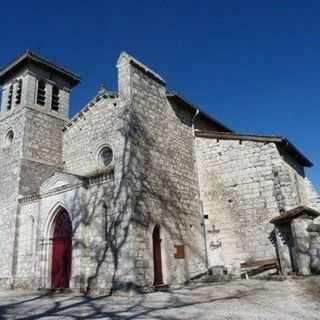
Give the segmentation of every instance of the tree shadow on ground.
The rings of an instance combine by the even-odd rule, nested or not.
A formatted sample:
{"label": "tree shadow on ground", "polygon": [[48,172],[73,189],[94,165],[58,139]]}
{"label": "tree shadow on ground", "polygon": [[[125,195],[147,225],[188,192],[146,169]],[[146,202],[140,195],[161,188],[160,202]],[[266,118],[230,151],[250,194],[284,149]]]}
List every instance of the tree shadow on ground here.
{"label": "tree shadow on ground", "polygon": [[[179,313],[179,309],[198,306],[231,300],[238,300],[255,295],[264,288],[259,287],[248,289],[237,289],[228,294],[219,293],[214,296],[198,293],[194,296],[192,290],[187,293],[180,290],[172,290],[161,293],[155,293],[147,295],[137,295],[133,298],[112,296],[104,296],[90,297],[85,295],[81,296],[52,294],[39,294],[30,298],[25,299],[21,296],[16,298],[16,302],[5,304],[0,304],[0,320],[11,319],[23,319],[35,320],[44,318],[89,319],[117,319],[115,320],[143,318],[144,319],[181,319],[180,315],[174,316],[170,316],[165,313],[175,311]],[[152,295],[157,295],[157,302],[152,301]],[[193,314],[190,319],[194,318]],[[203,286],[208,288],[208,285]]]}

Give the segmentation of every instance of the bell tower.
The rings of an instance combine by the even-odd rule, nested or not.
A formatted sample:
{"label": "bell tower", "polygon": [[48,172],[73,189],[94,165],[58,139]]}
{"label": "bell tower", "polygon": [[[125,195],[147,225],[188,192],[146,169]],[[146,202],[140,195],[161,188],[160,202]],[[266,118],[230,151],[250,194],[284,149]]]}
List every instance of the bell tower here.
{"label": "bell tower", "polygon": [[27,107],[37,106],[44,110],[57,115],[68,117],[69,109],[69,94],[71,89],[80,82],[80,77],[30,51],[27,51],[10,63],[0,73],[0,85],[2,86],[1,113],[9,113],[22,106],[29,106]]}
{"label": "bell tower", "polygon": [[7,287],[12,284],[15,265],[15,240],[17,236],[17,229],[19,206],[18,200],[19,196],[36,194],[42,181],[53,172],[63,170],[62,154],[63,128],[68,120],[69,110],[69,100],[71,89],[80,82],[80,77],[65,69],[30,51],[26,51],[11,62],[0,71],[1,101],[0,124],[0,222],[0,279],[0,287]]}

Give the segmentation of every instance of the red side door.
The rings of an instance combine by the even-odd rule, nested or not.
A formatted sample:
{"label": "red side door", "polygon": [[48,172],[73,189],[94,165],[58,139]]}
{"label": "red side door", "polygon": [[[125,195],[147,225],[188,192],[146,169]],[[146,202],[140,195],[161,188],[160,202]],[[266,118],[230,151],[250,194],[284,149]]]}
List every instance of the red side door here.
{"label": "red side door", "polygon": [[69,285],[71,273],[72,244],[72,228],[70,219],[68,214],[66,211],[62,210],[56,217],[54,221],[54,225],[52,255],[52,272],[51,276],[52,282],[52,288],[69,288]]}
{"label": "red side door", "polygon": [[71,240],[66,238],[65,239],[61,238],[62,239],[53,239],[52,263],[52,288],[69,288],[70,275],[71,271]]}

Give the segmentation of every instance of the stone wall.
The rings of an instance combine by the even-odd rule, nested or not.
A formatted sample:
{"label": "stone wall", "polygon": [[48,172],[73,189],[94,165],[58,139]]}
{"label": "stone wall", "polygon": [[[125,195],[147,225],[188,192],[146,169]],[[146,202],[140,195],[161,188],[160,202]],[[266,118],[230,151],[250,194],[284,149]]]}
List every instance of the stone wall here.
{"label": "stone wall", "polygon": [[[68,96],[64,95],[62,91],[68,90],[63,86],[67,85],[63,80],[56,79],[63,88],[61,92],[61,100],[63,107],[60,114],[49,110],[48,108],[35,105],[36,75],[28,69],[20,73],[12,76],[12,82],[16,84],[17,77],[23,80],[21,102],[17,105],[13,96],[12,110],[8,111],[4,108],[6,101],[6,92],[3,93],[2,110],[0,117],[0,183],[0,217],[2,222],[0,228],[1,240],[0,249],[1,253],[0,266],[0,285],[6,286],[13,285],[12,275],[17,267],[17,262],[20,258],[28,261],[27,257],[15,255],[18,233],[18,198],[22,195],[38,193],[40,185],[53,171],[62,168],[62,130],[66,121],[65,111],[67,110]],[[29,229],[21,223],[22,233],[28,233]],[[38,72],[38,76],[42,75],[40,70],[32,70]],[[12,132],[11,137],[9,140],[9,132]],[[5,83],[5,89],[9,86]]]}
{"label": "stone wall", "polygon": [[113,164],[120,164],[120,166],[115,165],[115,171],[121,170],[122,159],[123,155],[123,150],[125,142],[123,135],[123,108],[119,103],[118,98],[105,98],[101,97],[98,101],[94,101],[71,121],[70,125],[65,128],[63,139],[63,152],[64,170],[68,172],[83,176],[92,176],[104,170],[105,168],[98,159],[99,152],[104,145],[110,146],[113,150]]}
{"label": "stone wall", "polygon": [[[15,111],[8,115],[0,114],[0,185],[0,242],[0,250],[1,254],[0,265],[0,286],[8,287],[11,282],[11,274],[13,262],[13,249],[15,242],[15,232],[17,205],[18,189],[19,189],[18,180],[20,173],[20,163],[21,151],[23,142],[24,124],[25,115],[24,110],[20,109]],[[7,134],[11,129],[13,133],[13,137],[12,141],[7,141]]]}
{"label": "stone wall", "polygon": [[[115,97],[110,97],[107,93],[99,95],[84,108],[71,122],[64,132],[64,145],[63,156],[65,164],[65,171],[78,175],[89,177],[99,176],[101,173],[113,170],[114,180],[112,194],[112,218],[109,233],[108,231],[109,241],[114,242],[112,248],[115,260],[113,264],[115,269],[113,275],[112,283],[114,287],[126,289],[131,286],[135,286],[135,267],[133,257],[133,230],[131,216],[132,218],[132,202],[130,198],[130,190],[128,177],[129,173],[130,149],[130,144],[128,134],[126,105],[126,101],[121,101]],[[105,167],[99,158],[99,152],[104,145],[113,149],[113,158],[112,162],[109,166]]]}
{"label": "stone wall", "polygon": [[34,202],[26,203],[20,207],[17,222],[17,238],[15,252],[16,261],[15,262],[13,271],[13,275],[15,275],[13,283],[15,287],[26,288],[38,288],[36,280],[36,260],[38,236],[38,223],[39,201],[32,201]]}
{"label": "stone wall", "polygon": [[[304,168],[295,160],[290,155],[286,154],[279,150],[280,155],[279,160],[275,167],[274,171],[279,174],[275,178],[278,183],[278,187],[283,204],[283,209],[287,210],[293,208],[297,206],[305,206],[316,210],[320,210],[320,195],[312,184],[310,180],[306,177]],[[281,193],[279,187],[281,182]]]}
{"label": "stone wall", "polygon": [[44,112],[41,110],[28,108],[26,114],[26,120],[24,140],[23,157],[27,159],[42,163],[48,164],[53,166],[62,167],[62,143],[63,129],[67,119],[65,119],[58,117],[53,114]]}
{"label": "stone wall", "polygon": [[23,159],[21,161],[21,171],[20,180],[19,195],[25,195],[36,194],[39,192],[39,188],[42,182],[47,178],[54,172],[61,169],[55,166],[42,163],[41,162]]}
{"label": "stone wall", "polygon": [[25,115],[26,113],[23,142],[23,147],[21,151],[21,168],[19,192],[22,195],[37,193],[39,190],[40,185],[54,170],[61,170],[63,166],[62,153],[63,129],[66,122],[64,118],[40,109],[34,106],[33,108],[26,108]]}
{"label": "stone wall", "polygon": [[[130,185],[131,201],[133,206],[135,238],[134,247],[136,277],[138,285],[152,286],[154,281],[152,235],[155,226],[159,225],[161,229],[162,247],[162,265],[164,282],[168,284],[177,284],[185,281],[194,275],[204,270],[205,260],[201,225],[202,221],[198,191],[193,148],[193,138],[190,121],[181,121],[175,108],[168,102],[164,82],[158,75],[128,55],[123,54],[118,61],[120,98],[127,103],[129,136],[130,146],[129,173],[128,178]],[[185,245],[185,259],[180,259],[175,258],[175,245]],[[194,115],[190,114],[188,120]]]}
{"label": "stone wall", "polygon": [[311,272],[315,273],[316,274],[320,274],[320,220],[318,217],[312,224],[310,223],[307,229],[309,233],[309,241],[307,244],[308,253],[310,258],[310,266]]}
{"label": "stone wall", "polygon": [[51,263],[50,258],[52,231],[52,221],[61,208],[67,210],[72,223],[72,267],[70,287],[82,291],[101,291],[105,292],[111,288],[115,269],[114,253],[112,248],[116,247],[114,242],[110,243],[107,238],[107,232],[112,231],[113,225],[112,195],[113,185],[113,175],[101,176],[86,182],[75,178],[68,182],[69,177],[61,173],[50,178],[45,187],[41,189],[39,197],[26,197],[20,199],[16,253],[17,259],[14,274],[14,287],[22,287],[47,288],[51,287],[50,270]]}
{"label": "stone wall", "polygon": [[300,204],[307,204],[312,207],[317,206],[315,192],[310,190],[310,186],[304,175],[304,170],[296,161],[288,156],[281,156],[277,147],[274,143],[265,143],[252,141],[222,140],[198,137],[196,141],[197,149],[197,159],[199,170],[201,198],[203,202],[204,212],[208,217],[206,224],[210,263],[214,265],[225,264],[230,270],[237,271],[240,263],[249,260],[260,260],[275,257],[275,251],[270,240],[272,227],[269,222],[274,216],[278,215],[280,210],[288,210]]}
{"label": "stone wall", "polygon": [[309,250],[310,246],[309,235],[307,229],[312,220],[304,217],[299,217],[296,219],[292,220],[291,224],[291,228],[294,240],[295,245],[295,249],[297,268],[299,273],[303,275],[310,275],[311,270],[310,269],[310,259]]}

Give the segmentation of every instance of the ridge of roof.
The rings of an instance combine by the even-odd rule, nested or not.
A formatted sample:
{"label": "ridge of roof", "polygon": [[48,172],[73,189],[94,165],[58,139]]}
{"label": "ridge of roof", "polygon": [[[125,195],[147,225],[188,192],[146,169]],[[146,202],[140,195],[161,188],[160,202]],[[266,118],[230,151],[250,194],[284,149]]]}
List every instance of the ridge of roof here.
{"label": "ridge of roof", "polygon": [[121,53],[118,59],[117,66],[120,66],[123,60],[124,60],[132,64],[139,69],[159,82],[163,85],[167,84],[166,83],[166,81],[157,73],[142,63],[132,56],[126,52],[125,51]]}
{"label": "ridge of roof", "polygon": [[286,137],[274,135],[266,135],[248,134],[244,134],[232,132],[219,132],[215,131],[195,130],[195,134],[197,137],[210,138],[230,140],[242,140],[246,141],[267,142],[271,142],[276,143],[279,147],[283,149],[289,153],[305,167],[311,167],[313,166],[312,162],[289,141]]}
{"label": "ridge of roof", "polygon": [[270,135],[250,134],[246,134],[234,132],[222,132],[203,130],[196,130],[196,135],[200,137],[217,138],[235,140],[249,140],[265,142],[280,142],[285,138],[281,136],[277,135]]}
{"label": "ridge of roof", "polygon": [[0,84],[3,84],[6,80],[8,76],[12,71],[24,66],[26,64],[31,61],[32,62],[43,66],[49,69],[53,70],[57,73],[66,77],[71,84],[73,86],[77,85],[80,81],[80,76],[70,71],[65,68],[58,65],[39,55],[35,53],[30,50],[26,50],[25,52],[19,55],[11,61],[4,67],[0,71]]}
{"label": "ridge of roof", "polygon": [[167,97],[170,98],[175,98],[184,103],[194,110],[194,111],[199,110],[199,113],[208,120],[213,122],[219,126],[219,127],[227,132],[233,132],[233,130],[224,125],[224,124],[207,113],[197,106],[193,104],[193,103],[178,92],[174,91],[167,91]]}

